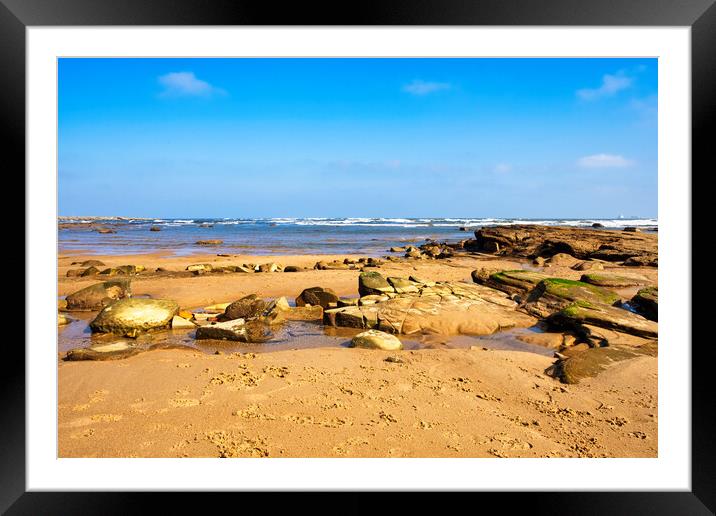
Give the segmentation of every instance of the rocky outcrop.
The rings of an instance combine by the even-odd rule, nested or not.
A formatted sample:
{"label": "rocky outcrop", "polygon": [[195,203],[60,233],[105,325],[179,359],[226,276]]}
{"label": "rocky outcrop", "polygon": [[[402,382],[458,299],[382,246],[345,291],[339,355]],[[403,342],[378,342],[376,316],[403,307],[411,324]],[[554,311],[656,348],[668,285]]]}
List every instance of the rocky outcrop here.
{"label": "rocky outcrop", "polygon": [[498,271],[482,269],[473,271],[472,276],[473,281],[477,283],[511,294],[523,293],[531,290],[540,282],[550,277],[546,274],[524,270],[516,270]]}
{"label": "rocky outcrop", "polygon": [[658,327],[657,323],[627,310],[607,305],[578,301],[549,316],[548,322],[551,326],[561,329],[574,331],[578,333],[584,333],[583,325],[590,325],[645,338],[658,338]]}
{"label": "rocky outcrop", "polygon": [[[433,285],[416,284],[417,292],[401,293],[390,292],[376,302],[368,304],[359,301],[359,305],[326,310],[324,314],[324,322],[329,325],[379,330],[396,334],[432,333],[446,335],[460,334],[485,335],[506,328],[531,326],[537,321],[529,315],[516,311],[518,305],[503,293],[490,288],[474,284],[454,282],[439,282]],[[363,292],[383,292],[377,289],[394,288],[384,279],[371,274],[362,278],[360,285]]]}
{"label": "rocky outcrop", "polygon": [[583,282],[558,278],[548,278],[539,282],[528,295],[523,308],[537,317],[546,317],[555,312],[564,308],[574,302],[579,302],[609,306],[620,302],[621,298],[615,293],[609,290]]}
{"label": "rocky outcrop", "polygon": [[599,229],[529,225],[483,227],[475,232],[474,248],[479,251],[503,255],[528,257],[533,258],[538,256],[549,257],[559,253],[564,253],[583,260],[593,258],[614,262],[633,259],[645,264],[656,266],[658,258],[657,243],[657,235],[650,233],[636,233]]}
{"label": "rocky outcrop", "polygon": [[603,287],[611,287],[615,288],[642,285],[649,283],[649,279],[641,275],[622,273],[603,273],[589,273],[581,276],[580,281]]}
{"label": "rocky outcrop", "polygon": [[141,333],[151,330],[164,329],[170,328],[172,319],[180,311],[177,303],[171,300],[155,299],[135,299],[125,298],[114,302],[105,307],[90,324],[92,332],[109,333],[131,337],[136,337]]}
{"label": "rocky outcrop", "polygon": [[84,288],[66,297],[66,310],[73,311],[86,311],[99,310],[114,301],[131,296],[130,280],[111,280]]}

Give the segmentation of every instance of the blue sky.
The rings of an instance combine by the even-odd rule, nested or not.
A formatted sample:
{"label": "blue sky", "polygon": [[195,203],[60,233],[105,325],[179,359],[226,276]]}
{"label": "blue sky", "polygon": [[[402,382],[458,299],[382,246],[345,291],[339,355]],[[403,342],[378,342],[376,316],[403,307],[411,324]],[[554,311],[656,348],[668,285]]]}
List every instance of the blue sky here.
{"label": "blue sky", "polygon": [[578,217],[657,216],[657,59],[65,59],[59,59],[59,214],[167,217]]}

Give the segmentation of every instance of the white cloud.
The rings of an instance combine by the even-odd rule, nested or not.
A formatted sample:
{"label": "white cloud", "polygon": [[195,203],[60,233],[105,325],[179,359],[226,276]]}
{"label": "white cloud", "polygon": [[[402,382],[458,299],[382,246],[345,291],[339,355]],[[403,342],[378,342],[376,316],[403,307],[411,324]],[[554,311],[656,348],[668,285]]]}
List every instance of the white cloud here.
{"label": "white cloud", "polygon": [[594,155],[586,156],[579,159],[577,163],[581,168],[624,168],[633,165],[633,161],[626,158],[620,155],[602,154],[596,154]]}
{"label": "white cloud", "polygon": [[205,81],[198,79],[193,72],[173,72],[161,76],[157,79],[164,89],[159,95],[163,97],[170,97],[193,96],[208,97],[215,94],[224,94],[225,91],[215,87]]}
{"label": "white cloud", "polygon": [[583,100],[596,100],[605,97],[613,96],[620,91],[629,88],[633,83],[633,79],[623,74],[623,72],[620,72],[614,75],[607,74],[603,76],[600,87],[592,89],[581,89],[576,92],[577,96]]}
{"label": "white cloud", "polygon": [[443,90],[447,90],[451,88],[450,83],[428,82],[416,79],[410,83],[403,86],[403,91],[407,92],[411,94],[421,96]]}

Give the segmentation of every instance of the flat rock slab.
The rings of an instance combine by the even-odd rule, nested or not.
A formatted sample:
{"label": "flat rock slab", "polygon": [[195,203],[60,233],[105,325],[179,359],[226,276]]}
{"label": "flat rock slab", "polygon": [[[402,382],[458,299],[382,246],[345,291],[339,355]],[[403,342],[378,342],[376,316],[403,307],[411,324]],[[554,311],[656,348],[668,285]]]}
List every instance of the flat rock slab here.
{"label": "flat rock slab", "polygon": [[269,325],[261,321],[246,321],[242,319],[238,319],[229,321],[212,323],[198,328],[196,332],[196,340],[208,339],[217,340],[226,340],[250,343],[260,343],[269,341],[272,337]]}
{"label": "flat rock slab", "polygon": [[535,288],[529,293],[524,308],[530,313],[540,317],[546,317],[574,302],[584,302],[593,305],[604,305],[608,306],[618,303],[621,299],[616,293],[602,287],[583,282],[559,278],[549,278],[539,282]]}
{"label": "flat rock slab", "polygon": [[656,266],[658,262],[658,236],[653,233],[635,233],[611,230],[533,225],[516,225],[512,226],[495,226],[479,228],[475,233],[475,246],[479,251],[511,256],[533,257],[538,256],[548,257],[560,253],[564,253],[580,259],[595,258],[613,262],[631,259],[642,264]]}
{"label": "flat rock slab", "polygon": [[626,309],[602,305],[595,305],[583,302],[576,302],[553,314],[549,317],[548,322],[555,327],[569,330],[580,331],[583,325],[589,325],[609,329],[639,337],[652,338],[658,338],[658,324]]}
{"label": "flat rock slab", "polygon": [[431,333],[445,335],[465,334],[470,335],[487,335],[502,329],[532,326],[536,321],[533,317],[515,310],[518,305],[503,293],[487,287],[470,283],[442,282],[433,286],[421,285],[417,287],[418,292],[401,294],[377,303],[359,306],[349,306],[324,311],[324,322],[328,325],[381,330],[389,333],[404,334]]}
{"label": "flat rock slab", "polygon": [[597,273],[589,273],[581,276],[580,281],[599,286],[608,287],[626,287],[640,285],[644,285],[650,283],[649,279],[641,275],[628,273],[614,273],[601,272]]}
{"label": "flat rock slab", "polygon": [[140,349],[128,343],[122,342],[87,348],[76,348],[68,351],[63,360],[70,361],[99,360],[112,360],[123,359],[136,354],[140,352]]}
{"label": "flat rock slab", "polygon": [[179,306],[175,301],[159,299],[136,299],[126,298],[114,302],[104,308],[89,325],[93,332],[110,333],[132,337],[136,337],[143,332],[151,330],[170,328],[172,319],[179,312]]}

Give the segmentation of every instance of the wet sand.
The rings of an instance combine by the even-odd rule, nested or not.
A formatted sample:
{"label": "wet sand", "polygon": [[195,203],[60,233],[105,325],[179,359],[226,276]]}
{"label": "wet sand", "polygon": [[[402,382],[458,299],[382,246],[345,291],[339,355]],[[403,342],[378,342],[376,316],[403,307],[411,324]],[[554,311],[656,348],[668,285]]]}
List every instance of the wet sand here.
{"label": "wet sand", "polygon": [[[123,360],[100,362],[59,362],[59,456],[64,457],[651,457],[657,455],[657,358],[645,356],[617,363],[594,378],[567,387],[544,373],[554,360],[542,353],[475,349],[420,349],[389,352],[329,346],[254,353],[226,351],[215,356],[199,350],[173,349],[146,352]],[[356,296],[358,270],[310,270],[302,272],[184,276],[141,274],[132,279],[133,294],[173,299],[186,308],[231,301],[253,292],[263,297],[296,296],[306,287],[327,286],[344,296]],[[278,262],[287,265],[312,267],[315,261],[346,257],[306,256],[219,256],[208,254],[187,257],[158,254],[130,256],[90,256],[110,266],[133,264],[183,271],[189,263],[233,264]],[[412,274],[430,280],[470,281],[470,271],[482,267],[510,269],[531,267],[526,262],[485,257],[387,263],[378,270],[384,275],[406,276]],[[98,280],[65,276],[72,263],[91,257],[62,254],[58,264],[58,295],[64,296]],[[549,273],[577,280],[581,272],[556,266]],[[657,270],[645,268],[637,271],[656,279]],[[389,357],[399,357],[397,362],[384,361]]]}

